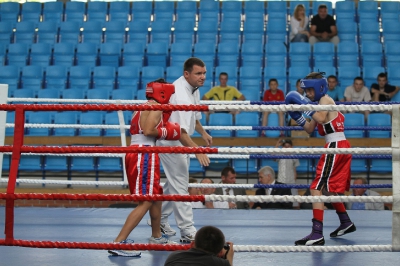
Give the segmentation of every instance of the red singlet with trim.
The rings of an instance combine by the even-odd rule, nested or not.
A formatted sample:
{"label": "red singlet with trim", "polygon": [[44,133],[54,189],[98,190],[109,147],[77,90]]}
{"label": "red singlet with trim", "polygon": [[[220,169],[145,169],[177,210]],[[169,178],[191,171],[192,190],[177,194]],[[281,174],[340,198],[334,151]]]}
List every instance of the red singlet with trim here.
{"label": "red singlet with trim", "polygon": [[[351,164],[352,154],[322,154],[316,169],[316,176],[310,187],[311,189],[320,190],[325,187],[328,192],[344,193],[349,190],[351,178]],[[337,117],[325,124],[317,124],[319,134],[323,136],[339,132],[344,132],[344,115],[338,111]],[[346,139],[326,143],[324,147],[327,148],[351,148],[350,143]]]}

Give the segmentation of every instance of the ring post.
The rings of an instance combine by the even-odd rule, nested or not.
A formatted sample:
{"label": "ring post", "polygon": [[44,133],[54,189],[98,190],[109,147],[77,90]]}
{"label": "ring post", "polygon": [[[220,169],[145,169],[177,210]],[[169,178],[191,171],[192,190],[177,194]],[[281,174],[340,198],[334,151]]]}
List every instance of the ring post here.
{"label": "ring post", "polygon": [[392,251],[400,251],[400,135],[399,137],[400,131],[400,105],[393,105],[392,116],[392,158],[393,174],[392,172],[393,180],[393,186],[392,191],[393,195],[392,218]]}
{"label": "ring post", "polygon": [[[0,146],[4,146],[5,136],[6,120],[6,116],[7,112],[5,111],[0,111]],[[8,93],[8,85],[6,84],[0,84],[0,104],[5,104],[7,103]],[[0,179],[2,175],[3,153],[0,153]]]}

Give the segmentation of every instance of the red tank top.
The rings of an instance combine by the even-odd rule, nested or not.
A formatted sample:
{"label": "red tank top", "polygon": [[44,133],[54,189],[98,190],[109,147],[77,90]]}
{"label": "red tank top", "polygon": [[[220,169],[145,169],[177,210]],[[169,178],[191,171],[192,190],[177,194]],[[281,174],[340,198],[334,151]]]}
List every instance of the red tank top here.
{"label": "red tank top", "polygon": [[[136,111],[138,112],[135,112],[131,120],[130,127],[130,134],[132,135],[139,134],[143,134],[143,131],[140,126],[141,111]],[[156,127],[157,129],[163,127],[164,124],[168,121],[169,117],[167,112],[165,113],[163,113],[163,118]],[[170,113],[169,114],[170,116]]]}
{"label": "red tank top", "polygon": [[344,115],[340,112],[338,112],[338,115],[332,120],[324,124],[319,124],[317,125],[318,131],[321,136],[325,136],[325,135],[337,132],[344,132],[344,119],[345,121]]}

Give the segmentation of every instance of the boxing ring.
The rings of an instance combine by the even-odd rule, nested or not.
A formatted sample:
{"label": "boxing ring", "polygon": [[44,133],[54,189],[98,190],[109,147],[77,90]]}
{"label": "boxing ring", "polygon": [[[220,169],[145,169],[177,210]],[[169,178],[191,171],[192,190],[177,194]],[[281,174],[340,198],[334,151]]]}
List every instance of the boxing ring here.
{"label": "boxing ring", "polygon": [[[393,212],[357,211],[348,211],[358,228],[357,232],[347,237],[327,240],[326,246],[293,246],[293,241],[309,231],[311,215],[309,210],[292,211],[276,210],[194,210],[195,227],[211,224],[220,227],[228,239],[234,243],[236,266],[251,262],[255,265],[264,265],[269,262],[279,265],[287,265],[295,259],[320,265],[350,265],[356,262],[372,263],[398,261],[399,253],[391,251],[400,251],[400,144],[399,133],[400,105],[311,106],[277,105],[247,105],[181,106],[177,105],[149,106],[120,104],[98,105],[92,104],[86,105],[70,104],[17,105],[1,104],[0,111],[15,111],[15,125],[14,142],[12,146],[0,146],[0,153],[11,152],[12,157],[7,189],[7,193],[0,193],[0,199],[6,199],[6,207],[0,207],[1,214],[0,218],[4,223],[5,238],[0,240],[0,252],[2,261],[15,265],[22,264],[18,259],[22,252],[23,260],[29,259],[31,265],[43,265],[43,261],[61,265],[73,265],[85,263],[109,265],[135,263],[136,258],[120,258],[107,257],[106,249],[128,249],[143,250],[139,265],[162,265],[171,250],[187,249],[189,245],[164,245],[146,244],[150,228],[145,225],[145,218],[133,232],[136,244],[121,244],[106,242],[112,240],[130,210],[120,209],[88,209],[14,208],[14,201],[18,199],[107,200],[139,201],[144,200],[211,201],[219,200],[261,202],[265,201],[298,202],[393,202]],[[283,154],[308,155],[348,153],[358,156],[377,154],[384,156],[392,156],[393,166],[393,196],[362,197],[330,196],[313,197],[295,196],[226,196],[210,195],[204,196],[170,195],[141,196],[123,195],[75,194],[47,193],[49,194],[15,193],[15,188],[20,154],[100,154],[104,153],[119,154],[144,151],[160,153],[192,153],[258,155]],[[205,111],[225,111],[230,110],[259,112],[266,111],[333,110],[361,111],[365,110],[384,111],[392,110],[392,144],[390,148],[312,149],[249,148],[125,147],[38,147],[23,145],[24,111],[122,111],[151,110],[186,111],[190,110]],[[327,211],[324,224],[327,232],[336,227],[338,222],[333,212]],[[35,249],[21,249],[21,247],[35,247]],[[170,219],[171,225],[176,227],[175,223]]]}

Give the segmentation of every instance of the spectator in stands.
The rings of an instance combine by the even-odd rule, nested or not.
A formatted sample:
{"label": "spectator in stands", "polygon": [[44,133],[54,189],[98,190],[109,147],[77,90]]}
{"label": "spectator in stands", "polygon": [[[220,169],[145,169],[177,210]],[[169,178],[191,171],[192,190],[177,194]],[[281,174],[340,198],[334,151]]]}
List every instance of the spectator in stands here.
{"label": "spectator in stands", "polygon": [[[364,81],[362,77],[356,77],[354,80],[353,85],[346,87],[344,94],[345,100],[348,102],[370,102],[371,100],[371,95],[369,89],[364,85]],[[369,111],[364,111],[365,120],[366,122],[369,114]]]}
{"label": "spectator in stands", "polygon": [[[347,205],[347,209],[358,210],[384,210],[384,204],[381,202],[375,202],[377,203],[372,202],[368,203],[362,202],[348,202]],[[354,188],[353,187],[351,196],[380,196],[380,194],[374,191],[364,188]],[[353,185],[367,185],[368,183],[366,179],[364,178],[356,178],[353,183]]]}
{"label": "spectator in stands", "polygon": [[[245,99],[244,95],[240,92],[239,93],[238,89],[232,86],[228,86],[227,84],[228,80],[228,74],[225,72],[221,72],[219,76],[220,85],[214,87],[203,95],[202,100],[211,100],[228,101],[241,100],[241,101],[245,100]],[[209,119],[209,115],[213,113],[214,112],[205,112],[205,113],[207,117],[207,122]],[[234,115],[235,114],[240,113],[236,111],[231,111],[230,113]]]}
{"label": "spectator in stands", "polygon": [[[259,183],[265,185],[275,185],[284,184],[279,182],[275,181],[275,171],[269,166],[264,166],[258,171],[259,175]],[[255,202],[252,208],[253,209],[292,209],[292,202],[286,202],[288,203],[280,202]],[[291,195],[291,190],[284,188],[260,188],[256,190],[256,195]]]}
{"label": "spectator in stands", "polygon": [[[235,171],[232,167],[228,166],[222,170],[221,175],[221,183],[224,184],[236,184],[236,173]],[[216,188],[215,193],[217,195],[246,195],[246,192],[244,188]],[[229,202],[229,208],[232,209],[248,209],[250,205],[246,202]]]}
{"label": "spectator in stands", "polygon": [[[278,164],[278,176],[277,180],[282,183],[295,185],[296,183],[297,177],[297,173],[296,169],[300,164],[299,160],[297,159],[276,159],[276,160]],[[275,146],[276,148],[280,147],[285,148],[293,148],[293,144],[291,140],[289,139],[278,139],[278,140]],[[291,189],[291,194],[294,195],[298,195],[298,189]],[[297,202],[293,202],[293,208],[299,208],[299,203]]]}
{"label": "spectator in stands", "polygon": [[338,82],[337,77],[333,75],[329,75],[327,79],[328,83],[328,89],[327,94],[335,101],[339,101],[344,102],[344,96],[342,90],[337,86]]}
{"label": "spectator in stands", "polygon": [[291,28],[290,37],[290,41],[293,42],[308,42],[308,40],[310,36],[308,25],[308,17],[305,13],[305,9],[304,5],[300,4],[295,7],[294,13],[291,19],[290,24]]}
{"label": "spectator in stands", "polygon": [[[278,83],[277,79],[273,78],[271,78],[268,83],[269,85],[269,89],[264,92],[263,101],[284,101],[285,98],[282,90],[278,89],[279,84]],[[268,124],[268,116],[270,112],[263,112],[262,121],[262,126],[267,126]],[[278,112],[279,120],[279,126],[283,126],[284,124],[284,116],[283,112]],[[262,136],[265,136],[265,131],[261,131]],[[285,132],[281,131],[281,136],[283,136]]]}
{"label": "spectator in stands", "polygon": [[318,8],[318,14],[313,17],[311,21],[311,25],[309,42],[312,47],[316,42],[332,42],[336,46],[339,42],[339,38],[337,35],[337,31],[335,19],[332,16],[328,14],[327,5],[321,4]]}
{"label": "spectator in stands", "polygon": [[[229,205],[227,201],[216,201],[214,202],[210,201],[206,201],[204,205],[205,208],[209,208],[228,209],[229,207]],[[215,192],[216,188],[201,188],[201,194],[206,195],[215,195]],[[212,179],[208,178],[204,178],[201,182],[203,184],[214,184],[214,182]]]}
{"label": "spectator in stands", "polygon": [[[188,190],[189,195],[200,195],[200,190],[199,188],[189,187]],[[196,201],[198,202],[191,202],[192,208],[204,208],[204,206],[203,202]],[[193,178],[194,177],[189,177],[189,183],[196,184],[198,183],[197,179]]]}
{"label": "spectator in stands", "polygon": [[400,87],[388,84],[387,79],[387,74],[385,73],[379,73],[377,77],[377,83],[375,83],[371,85],[371,89],[372,101],[382,101],[382,102],[386,101],[390,101],[393,96],[400,90]]}
{"label": "spectator in stands", "polygon": [[221,230],[212,226],[205,226],[198,230],[195,236],[195,240],[191,242],[190,250],[178,251],[173,252],[169,255],[164,265],[165,266],[192,265],[227,266],[233,265],[234,248],[232,242],[225,242],[225,237]]}

